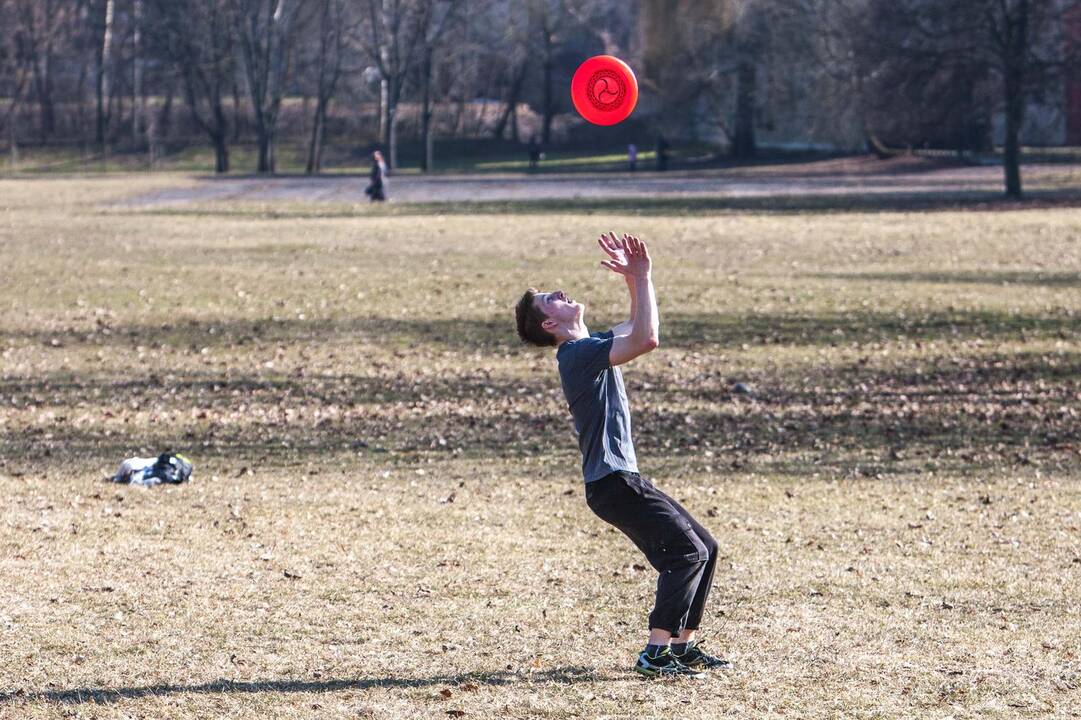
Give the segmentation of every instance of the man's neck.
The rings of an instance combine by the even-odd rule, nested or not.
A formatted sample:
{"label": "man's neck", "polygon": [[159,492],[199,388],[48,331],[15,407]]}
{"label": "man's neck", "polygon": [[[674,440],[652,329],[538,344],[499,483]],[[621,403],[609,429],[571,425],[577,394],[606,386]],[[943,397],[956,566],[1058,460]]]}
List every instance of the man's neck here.
{"label": "man's neck", "polygon": [[557,347],[568,341],[581,339],[589,336],[588,328],[584,324],[580,324],[567,329],[566,333],[558,343]]}

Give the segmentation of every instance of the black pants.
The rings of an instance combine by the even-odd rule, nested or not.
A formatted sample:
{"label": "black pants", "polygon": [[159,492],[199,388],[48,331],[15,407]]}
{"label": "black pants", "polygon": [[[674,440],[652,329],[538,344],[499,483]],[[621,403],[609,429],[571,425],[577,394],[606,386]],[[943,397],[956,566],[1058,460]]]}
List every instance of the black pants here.
{"label": "black pants", "polygon": [[655,605],[649,619],[649,628],[668,630],[674,638],[685,629],[697,629],[700,625],[706,601],[712,584],[718,549],[717,541],[681,505],[636,473],[616,472],[586,485],[587,504],[597,516],[620,530],[632,540],[659,574]]}

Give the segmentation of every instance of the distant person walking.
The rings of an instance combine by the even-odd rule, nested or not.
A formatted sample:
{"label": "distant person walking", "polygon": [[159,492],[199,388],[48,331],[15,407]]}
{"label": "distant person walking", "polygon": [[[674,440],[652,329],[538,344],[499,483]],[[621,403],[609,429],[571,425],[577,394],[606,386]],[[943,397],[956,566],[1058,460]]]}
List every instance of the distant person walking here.
{"label": "distant person walking", "polygon": [[532,171],[538,169],[540,160],[542,156],[541,147],[535,136],[530,141],[528,148],[529,162],[529,169]]}
{"label": "distant person walking", "polygon": [[656,153],[657,171],[663,171],[667,170],[668,165],[670,145],[664,137],[663,134],[659,134],[657,138],[655,149]]}
{"label": "distant person walking", "polygon": [[638,154],[636,145],[633,143],[629,143],[627,152],[629,172],[636,172],[637,160],[637,156]]}
{"label": "distant person walking", "polygon": [[370,172],[370,182],[365,192],[369,197],[371,202],[380,202],[386,200],[386,181],[387,167],[383,157],[380,151],[375,151],[372,155],[372,166]]}

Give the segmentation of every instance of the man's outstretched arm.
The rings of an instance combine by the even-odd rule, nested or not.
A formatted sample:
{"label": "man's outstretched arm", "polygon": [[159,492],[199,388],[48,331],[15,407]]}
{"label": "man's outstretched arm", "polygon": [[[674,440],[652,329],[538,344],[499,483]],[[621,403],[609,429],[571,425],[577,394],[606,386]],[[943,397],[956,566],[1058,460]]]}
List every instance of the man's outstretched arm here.
{"label": "man's outstretched arm", "polygon": [[634,320],[637,314],[637,288],[633,279],[629,277],[625,277],[630,297],[630,310],[629,319],[613,327],[612,330],[614,336],[629,335],[633,328]]}
{"label": "man's outstretched arm", "polygon": [[606,267],[624,276],[633,287],[631,291],[634,299],[634,314],[629,333],[624,335],[618,334],[614,337],[608,360],[612,366],[625,363],[656,348],[659,343],[659,320],[654,289],[651,276],[651,261],[646,244],[636,237],[625,235],[619,241],[622,257],[600,262]]}

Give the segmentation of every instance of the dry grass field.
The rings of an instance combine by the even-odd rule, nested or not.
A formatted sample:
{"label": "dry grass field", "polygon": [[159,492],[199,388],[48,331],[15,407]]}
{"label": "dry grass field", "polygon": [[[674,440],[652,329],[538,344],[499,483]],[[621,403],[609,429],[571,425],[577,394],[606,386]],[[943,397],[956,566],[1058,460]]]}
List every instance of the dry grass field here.
{"label": "dry grass field", "polygon": [[[620,205],[502,205],[452,213],[435,206],[246,206],[224,203],[168,210],[118,206],[124,197],[192,182],[180,175],[0,180],[0,718],[721,718],[1033,718],[1081,716],[1081,208],[1072,206],[768,211],[669,204],[639,216]],[[625,304],[622,282],[598,266],[594,237],[607,230],[635,232],[652,244],[662,323],[662,348],[625,369],[643,470],[698,515],[723,545],[705,637],[736,669],[700,682],[649,683],[628,672],[643,635],[654,580],[629,542],[596,519],[584,504],[576,448],[551,353],[523,348],[514,337],[511,307],[524,286],[560,287],[587,303],[593,330],[620,321]],[[189,485],[141,490],[105,481],[123,458],[170,448],[189,454],[197,468]]]}

